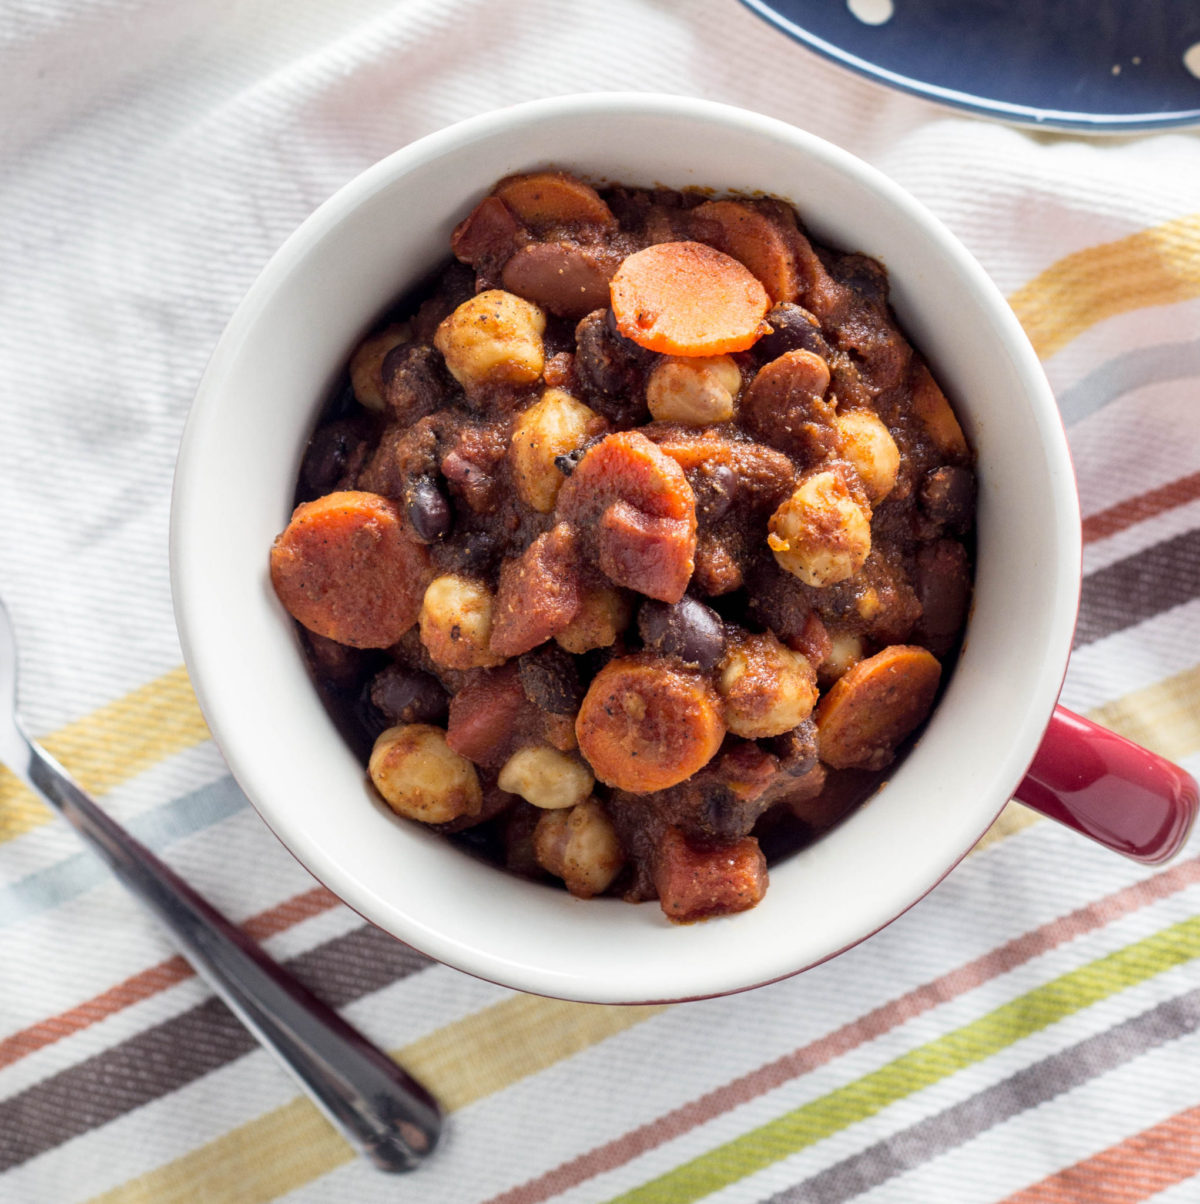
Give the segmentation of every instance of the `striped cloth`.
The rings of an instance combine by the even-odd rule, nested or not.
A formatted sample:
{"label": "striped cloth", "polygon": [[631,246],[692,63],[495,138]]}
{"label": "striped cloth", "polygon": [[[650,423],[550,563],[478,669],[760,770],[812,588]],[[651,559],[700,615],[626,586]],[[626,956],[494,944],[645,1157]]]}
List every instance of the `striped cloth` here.
{"label": "striped cloth", "polygon": [[14,1204],[409,1201],[466,1204],[764,1202],[885,1204],[1195,1204],[1200,1186],[1200,839],[1167,868],[1140,868],[1011,807],[974,854],[924,902],[868,943],[805,975],[737,997],[669,1007],[605,1008],[522,996],[438,966],[369,927],[329,896],[280,848],[230,780],[196,710],[174,635],[167,580],[166,531],[174,447],[206,356],[241,294],[286,233],[349,176],[413,137],[506,102],[567,91],[635,88],[701,94],[791,120],[873,161],[928,203],[963,239],[1010,298],[1046,364],[1070,432],[1086,518],[1083,614],[1064,702],[1200,770],[1200,140],[1188,133],[1107,142],[1025,132],[952,114],[845,74],[789,43],[733,0],[619,0],[587,5],[538,0],[210,0],[19,0],[0,9],[0,564],[23,647],[23,707],[32,730],[133,830],[349,1018],[423,1077],[450,1112],[445,1144],[419,1173],[387,1179],[363,1165],[190,972],[153,925],[44,809],[6,777],[0,784],[0,1199]]}

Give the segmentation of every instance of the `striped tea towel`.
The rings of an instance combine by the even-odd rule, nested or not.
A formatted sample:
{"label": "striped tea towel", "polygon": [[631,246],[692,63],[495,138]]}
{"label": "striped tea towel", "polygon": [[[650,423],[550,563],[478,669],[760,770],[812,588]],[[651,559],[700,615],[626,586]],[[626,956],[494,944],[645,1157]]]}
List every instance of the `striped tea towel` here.
{"label": "striped tea towel", "polygon": [[438,966],[362,923],[280,849],[230,780],[196,710],[174,636],[167,577],[166,534],[172,461],[189,399],[222,326],[263,262],[305,215],[353,174],[398,146],[461,117],[527,98],[578,90],[643,89],[703,95],[789,120],[866,157],[918,195],[956,231],[1006,293],[1044,360],[1068,424],[1086,517],[1083,613],[1064,702],[1200,770],[1200,140],[1190,132],[1108,141],[1026,132],[952,113],[849,76],[784,39],[734,0],[348,0],[334,7],[319,0],[19,0],[0,9],[0,587],[20,630],[28,724],[119,818],[324,997],[426,1080],[450,1111],[445,1143],[420,1172],[390,1179],[362,1165],[69,832],[7,777],[0,784],[0,1200],[14,1204],[259,1204],[264,1201],[451,1204],[675,1204],[686,1201],[890,1204],[1196,1204],[1200,1189],[1200,839],[1167,868],[1141,868],[1011,808],[972,857],[914,910],[866,944],[803,976],[736,997],[673,1007],[605,1008],[522,996]]}

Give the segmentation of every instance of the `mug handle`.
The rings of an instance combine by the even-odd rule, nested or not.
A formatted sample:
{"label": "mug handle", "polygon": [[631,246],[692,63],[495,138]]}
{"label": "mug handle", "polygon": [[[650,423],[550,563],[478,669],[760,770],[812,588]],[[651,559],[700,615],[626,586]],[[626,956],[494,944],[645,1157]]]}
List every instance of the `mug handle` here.
{"label": "mug handle", "polygon": [[1181,768],[1154,753],[1057,705],[1039,750],[1015,794],[1018,801],[1117,852],[1140,862],[1157,863],[1168,859],[1182,848],[1196,819],[1200,798],[1196,780]]}

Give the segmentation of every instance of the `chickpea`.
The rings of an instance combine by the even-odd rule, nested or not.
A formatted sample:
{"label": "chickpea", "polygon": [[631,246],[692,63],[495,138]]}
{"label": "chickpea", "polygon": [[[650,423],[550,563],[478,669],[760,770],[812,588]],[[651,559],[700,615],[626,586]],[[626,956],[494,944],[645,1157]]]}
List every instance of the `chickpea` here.
{"label": "chickpea", "polygon": [[626,593],[614,587],[600,587],[582,591],[580,609],[567,627],[555,637],[558,644],[567,651],[577,655],[598,648],[611,646],[632,621],[632,606]]}
{"label": "chickpea", "polygon": [[457,307],[438,327],[434,337],[434,345],[442,354],[451,373],[469,394],[493,385],[529,385],[540,377],[544,364],[543,334],[546,323],[545,315],[538,307],[511,293],[493,289],[477,294]]}
{"label": "chickpea", "polygon": [[510,455],[518,495],[534,510],[547,514],[553,509],[564,475],[555,463],[556,457],[573,451],[604,426],[603,420],[591,409],[562,389],[551,388],[544,391],[540,400],[523,412],[517,420],[511,440]]}
{"label": "chickpea", "polygon": [[646,388],[647,402],[652,416],[657,420],[698,426],[729,421],[734,414],[734,401],[741,387],[741,373],[735,361],[728,354],[714,357],[670,357],[661,359],[650,373]]}
{"label": "chickpea", "polygon": [[391,324],[382,331],[366,339],[355,351],[350,363],[351,384],[356,398],[365,408],[380,413],[387,409],[382,374],[383,361],[391,350],[411,340],[411,332],[408,323]]}
{"label": "chickpea", "polygon": [[822,469],[805,477],[790,498],[776,510],[769,523],[768,543],[781,567],[810,585],[820,587],[842,581],[857,572],[865,562],[871,549],[870,508],[855,497],[842,473],[832,469]]}
{"label": "chickpea", "polygon": [[390,727],[376,739],[368,766],[369,776],[377,791],[394,811],[403,816],[426,823],[446,823],[459,818],[478,814],[482,805],[482,791],[474,765],[448,747],[443,729],[425,724],[410,724]]}
{"label": "chickpea", "polygon": [[865,656],[864,642],[862,636],[850,631],[830,628],[831,650],[819,668],[819,678],[822,685],[827,686],[840,677]]}
{"label": "chickpea", "polygon": [[843,457],[850,462],[859,474],[872,505],[881,500],[890,493],[896,482],[900,464],[899,450],[888,428],[872,410],[856,409],[839,413],[835,419],[835,425],[841,437]]}
{"label": "chickpea", "polygon": [[790,731],[810,715],[817,699],[816,674],[808,659],[784,646],[771,632],[761,634],[743,634],[730,644],[720,669],[717,686],[724,703],[725,724],[732,733],[749,739],[765,738]]}
{"label": "chickpea", "polygon": [[540,816],[533,835],[534,854],[539,865],[564,881],[571,894],[581,898],[590,898],[606,890],[624,866],[625,857],[614,828],[599,803],[592,797],[571,808],[549,811]]}
{"label": "chickpea", "polygon": [[420,640],[436,663],[447,668],[464,669],[499,665],[506,659],[488,651],[492,628],[494,601],[492,594],[481,582],[456,574],[447,574],[434,579],[426,589],[419,614]]}
{"label": "chickpea", "polygon": [[547,745],[522,747],[510,757],[501,769],[497,781],[500,789],[520,796],[539,809],[551,810],[572,807],[591,794],[595,779],[585,764],[575,757]]}

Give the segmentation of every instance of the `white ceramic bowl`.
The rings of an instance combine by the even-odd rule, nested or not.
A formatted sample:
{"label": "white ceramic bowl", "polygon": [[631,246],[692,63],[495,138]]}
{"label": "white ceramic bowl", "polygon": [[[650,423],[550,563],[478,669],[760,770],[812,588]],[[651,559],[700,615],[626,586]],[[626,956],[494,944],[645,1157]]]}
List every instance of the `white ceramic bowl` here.
{"label": "white ceramic bowl", "polygon": [[[1043,371],[1009,307],[979,265],[927,210],[883,175],[836,147],[779,121],[707,102],[677,97],[609,94],[542,100],[469,120],[405,147],[352,180],[307,220],[274,256],[232,319],[208,366],[187,426],[178,465],[172,520],[172,580],[184,653],[204,714],[237,780],[271,828],[312,873],[367,919],[440,961],[513,988],[567,998],[608,1003],[680,999],[734,991],[789,975],[849,947],[894,919],[945,876],[1001,811],[1037,750],[1065,672],[1078,596],[1080,540],[1077,504],[1064,434]],[[686,927],[670,926],[656,905],[577,899],[479,863],[417,825],[399,821],[376,802],[309,682],[293,627],[267,581],[268,549],[288,520],[300,456],[319,409],[350,351],[390,302],[446,256],[451,230],[498,178],[551,165],[598,181],[767,193],[792,201],[818,240],[880,258],[890,271],[893,307],[954,401],[979,458],[977,591],[965,650],[925,735],[880,793],[813,846],[774,868],[766,899],[751,912]]]}

